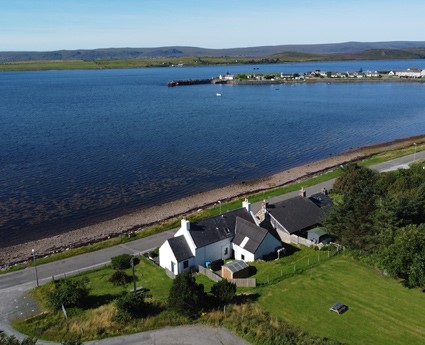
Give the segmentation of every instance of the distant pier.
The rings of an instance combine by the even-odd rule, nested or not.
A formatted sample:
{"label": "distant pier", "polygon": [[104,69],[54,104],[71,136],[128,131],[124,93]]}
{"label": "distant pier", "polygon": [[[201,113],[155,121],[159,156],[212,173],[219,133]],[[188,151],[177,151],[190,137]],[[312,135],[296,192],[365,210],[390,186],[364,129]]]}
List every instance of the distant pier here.
{"label": "distant pier", "polygon": [[181,86],[190,85],[209,84],[225,83],[225,81],[221,80],[218,78],[213,78],[209,79],[198,79],[182,80],[178,80],[170,81],[168,84],[169,87]]}

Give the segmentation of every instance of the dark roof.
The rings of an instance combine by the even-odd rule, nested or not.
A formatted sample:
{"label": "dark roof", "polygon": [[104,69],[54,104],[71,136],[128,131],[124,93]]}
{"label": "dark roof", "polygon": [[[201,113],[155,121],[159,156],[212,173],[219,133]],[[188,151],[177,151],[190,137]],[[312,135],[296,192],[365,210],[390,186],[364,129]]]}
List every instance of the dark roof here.
{"label": "dark roof", "polygon": [[180,262],[190,258],[194,256],[193,255],[190,249],[184,236],[182,234],[181,236],[175,237],[168,239],[168,241],[177,261]]}
{"label": "dark roof", "polygon": [[323,216],[323,210],[308,198],[299,197],[295,197],[290,199],[273,204],[267,205],[267,211],[291,234],[301,231],[310,229],[320,223]]}
{"label": "dark roof", "polygon": [[233,239],[233,243],[239,246],[244,242],[245,238],[248,238],[248,241],[244,244],[243,248],[251,253],[255,253],[262,242],[266,236],[268,232],[267,230],[260,227],[237,216],[236,221],[235,238]]}
{"label": "dark roof", "polygon": [[191,223],[189,231],[197,248],[199,248],[220,241],[227,238],[233,238],[235,234],[236,217],[239,217],[248,221],[254,223],[251,214],[244,208],[239,208],[241,209],[234,210],[212,218],[202,220],[198,222]]}
{"label": "dark roof", "polygon": [[250,266],[245,262],[243,261],[231,261],[222,266],[225,267],[231,271],[233,273],[239,272],[240,271]]}
{"label": "dark roof", "polygon": [[332,199],[327,195],[323,193],[317,193],[310,196],[309,199],[315,203],[318,207],[323,208],[327,208],[332,206],[333,204]]}

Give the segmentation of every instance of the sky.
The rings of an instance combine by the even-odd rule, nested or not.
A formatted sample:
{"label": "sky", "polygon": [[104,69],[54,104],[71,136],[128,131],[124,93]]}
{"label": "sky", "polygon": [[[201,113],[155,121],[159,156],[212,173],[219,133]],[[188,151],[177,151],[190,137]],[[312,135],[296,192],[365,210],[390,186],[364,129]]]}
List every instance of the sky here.
{"label": "sky", "polygon": [[425,0],[419,0],[274,0],[149,0],[0,0],[0,51],[47,51],[65,49],[83,49],[121,47],[193,46],[207,48],[226,48],[292,44],[336,43],[351,41],[371,42],[384,41],[425,41],[425,35]]}

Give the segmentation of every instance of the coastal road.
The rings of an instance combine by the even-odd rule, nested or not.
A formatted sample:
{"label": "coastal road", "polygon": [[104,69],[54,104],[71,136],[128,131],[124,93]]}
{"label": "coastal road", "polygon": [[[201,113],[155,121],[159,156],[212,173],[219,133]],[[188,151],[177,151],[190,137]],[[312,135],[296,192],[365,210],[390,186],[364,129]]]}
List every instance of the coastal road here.
{"label": "coastal road", "polygon": [[[139,254],[147,252],[158,247],[167,239],[173,237],[177,229],[172,230],[134,241],[128,243],[81,255],[47,264],[37,266],[37,271],[40,284],[44,283],[52,279],[52,277],[58,278],[66,275],[70,275],[95,268],[109,263],[111,257],[124,253],[135,254]],[[36,286],[35,271],[32,267],[19,271],[0,275],[0,330],[4,330],[9,334],[14,334],[20,338],[24,337],[10,327],[8,320],[25,314],[26,316],[37,313],[37,306],[25,294],[25,292]],[[425,159],[425,151],[403,157],[387,162],[370,167],[379,172],[405,168],[415,159]],[[307,196],[319,192],[324,188],[330,190],[335,180],[331,180],[306,188]],[[296,196],[300,192],[296,191],[284,195],[268,199],[268,202],[272,203],[290,198]],[[262,203],[256,203],[252,205],[254,212],[258,211]],[[127,342],[118,341],[117,343],[106,342],[106,339],[104,344],[122,344]]]}

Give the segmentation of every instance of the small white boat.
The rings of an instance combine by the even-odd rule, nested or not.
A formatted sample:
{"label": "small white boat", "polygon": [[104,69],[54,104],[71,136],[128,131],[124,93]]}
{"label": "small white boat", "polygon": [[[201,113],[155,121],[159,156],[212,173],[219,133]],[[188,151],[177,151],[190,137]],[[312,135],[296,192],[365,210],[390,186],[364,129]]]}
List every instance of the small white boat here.
{"label": "small white boat", "polygon": [[220,93],[216,93],[216,97],[217,95],[218,97],[223,95]]}

